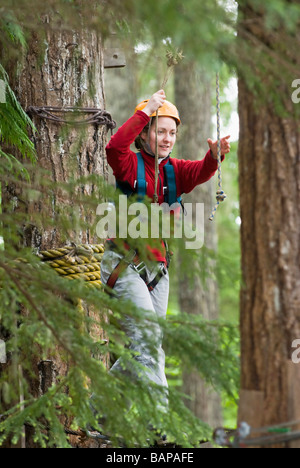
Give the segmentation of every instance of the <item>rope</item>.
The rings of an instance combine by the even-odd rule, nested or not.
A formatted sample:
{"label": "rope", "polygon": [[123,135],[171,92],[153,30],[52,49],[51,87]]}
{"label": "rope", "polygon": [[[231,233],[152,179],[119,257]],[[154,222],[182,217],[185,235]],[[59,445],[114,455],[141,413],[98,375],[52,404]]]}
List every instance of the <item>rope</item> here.
{"label": "rope", "polygon": [[[54,122],[59,123],[70,125],[86,125],[91,124],[102,125],[106,125],[111,131],[116,128],[117,124],[112,118],[111,114],[105,110],[102,110],[95,108],[61,107],[45,106],[40,107],[36,106],[29,106],[26,112],[30,115],[35,115],[41,119],[49,120]],[[56,115],[54,115],[58,113],[62,114],[71,113],[77,114],[75,113],[92,114],[85,119],[81,120],[75,120],[63,118]]]}
{"label": "rope", "polygon": [[[166,54],[167,62],[167,70],[161,86],[161,88],[163,91],[176,65],[184,58],[183,53],[178,51],[174,53],[168,50]],[[158,152],[158,120],[159,112],[157,109],[155,118],[156,120],[156,131],[155,138],[156,136],[155,151],[155,186],[154,199],[154,203],[158,203],[158,195],[157,191],[159,171]]]}
{"label": "rope", "polygon": [[81,279],[87,282],[87,286],[94,286],[100,288],[102,287],[101,279],[100,266],[105,247],[101,244],[94,245],[72,244],[71,246],[67,246],[57,249],[52,249],[40,252],[39,257],[43,262],[47,262],[59,275],[69,279]]}
{"label": "rope", "polygon": [[216,104],[217,110],[217,129],[218,151],[218,189],[216,195],[217,202],[215,206],[209,219],[211,221],[213,221],[218,207],[227,197],[227,196],[223,190],[222,185],[222,181],[221,158],[221,133],[220,129],[221,125],[220,123],[221,119],[220,114],[220,82],[219,73],[217,73],[216,80],[216,98],[217,106]]}

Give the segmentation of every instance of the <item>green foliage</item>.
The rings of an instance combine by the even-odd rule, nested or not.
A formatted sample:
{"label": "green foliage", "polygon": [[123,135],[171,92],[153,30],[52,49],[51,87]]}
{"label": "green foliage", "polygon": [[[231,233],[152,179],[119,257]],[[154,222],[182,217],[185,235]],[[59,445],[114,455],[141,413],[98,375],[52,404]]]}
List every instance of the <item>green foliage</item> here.
{"label": "green foliage", "polygon": [[[16,2],[9,0],[3,0],[0,13],[0,17],[6,37],[10,36],[22,43],[24,31],[40,32],[44,29],[45,13],[49,17],[54,28],[80,29],[83,25],[90,30],[101,31],[102,37],[107,37],[110,31],[118,32],[123,39],[130,37],[132,42],[138,43],[145,42],[150,38],[159,50],[162,41],[171,41],[174,46],[182,49],[186,57],[200,60],[203,66],[216,70],[220,68],[220,63],[225,62],[233,69],[238,70],[239,74],[246,82],[249,90],[266,103],[275,103],[279,111],[283,112],[285,100],[289,97],[282,95],[289,92],[292,80],[298,78],[297,51],[297,34],[300,17],[300,9],[297,1],[283,0],[272,0],[263,3],[258,0],[201,0],[190,0],[186,2],[179,0],[172,0],[145,2],[138,0],[117,0],[110,2],[99,0],[92,4],[75,0],[54,0],[48,3],[46,12],[43,4],[32,0],[20,0]],[[278,86],[281,81],[286,83],[285,93],[278,93]],[[17,49],[6,44],[11,54]],[[35,12],[37,20],[33,21],[31,12]],[[260,28],[261,34],[254,34],[256,28]],[[250,22],[244,19],[247,15],[251,18]]]}
{"label": "green foliage", "polygon": [[[12,244],[6,242],[0,265],[0,312],[2,336],[6,337],[9,365],[2,370],[0,378],[1,403],[0,444],[11,434],[16,443],[25,424],[33,426],[35,440],[43,446],[66,447],[68,443],[61,422],[62,414],[72,421],[74,428],[92,426],[97,428],[97,421],[90,405],[90,395],[94,394],[93,407],[99,415],[105,414],[108,419],[104,429],[112,435],[116,445],[121,438],[128,446],[145,446],[148,439],[153,440],[153,433],[147,428],[150,420],[154,426],[164,430],[179,443],[187,446],[211,435],[210,431],[203,423],[192,416],[184,406],[180,395],[176,389],[170,389],[170,406],[167,414],[161,411],[157,404],[161,395],[162,389],[147,382],[109,374],[103,363],[109,354],[120,356],[139,374],[141,370],[132,353],[125,346],[128,341],[121,326],[122,318],[126,314],[143,323],[145,345],[154,351],[153,342],[147,340],[147,329],[155,325],[152,316],[148,317],[145,311],[135,310],[130,303],[109,298],[104,292],[87,288],[85,284],[74,280],[69,282],[59,276],[27,249],[15,250]],[[170,359],[180,360],[192,368],[197,367],[206,379],[232,394],[232,381],[236,381],[238,364],[235,353],[229,344],[236,335],[235,327],[220,323],[211,323],[185,316],[175,316],[160,324],[165,334],[165,346]],[[41,383],[36,364],[57,355],[58,348],[61,362],[68,367],[68,373],[63,373],[43,396],[39,391],[32,393],[32,388],[39,388]],[[95,327],[101,328],[109,338],[109,344],[105,345],[90,333]],[[77,304],[81,300],[96,311],[95,316],[86,316]],[[25,399],[23,407],[20,403],[20,382]],[[11,239],[16,239],[18,230],[12,235],[14,228],[10,226]],[[113,312],[112,320],[107,321],[108,308]],[[127,401],[135,402],[129,411]],[[15,224],[17,218],[12,217]]]}
{"label": "green foliage", "polygon": [[0,166],[2,171],[15,172],[25,175],[25,167],[16,159],[16,157],[8,153],[4,148],[14,146],[24,158],[29,158],[33,164],[36,160],[36,153],[34,145],[28,135],[28,127],[34,132],[35,130],[34,125],[20,105],[9,85],[9,78],[2,65],[0,63],[0,79],[4,85],[5,89],[5,102],[0,103],[0,158],[4,158],[6,164]]}
{"label": "green foliage", "polygon": [[[160,324],[164,331],[171,380],[170,391],[170,410],[166,415],[156,406],[162,390],[124,377],[110,375],[103,364],[109,355],[123,356],[139,372],[134,356],[126,349],[127,339],[120,325],[125,313],[150,326],[153,319],[133,309],[130,304],[108,298],[103,292],[87,289],[83,283],[63,280],[38,260],[31,250],[20,247],[24,226],[36,226],[37,232],[58,228],[66,242],[77,229],[90,229],[86,222],[74,219],[71,206],[53,216],[51,207],[57,189],[73,194],[73,204],[95,212],[97,204],[107,196],[115,201],[115,195],[97,178],[81,179],[60,188],[35,169],[35,185],[28,178],[36,159],[34,147],[26,131],[34,131],[33,125],[19,105],[9,86],[7,74],[0,66],[0,78],[6,84],[6,102],[0,105],[0,183],[20,186],[22,193],[22,206],[5,206],[0,218],[6,243],[0,259],[0,301],[1,337],[6,340],[10,365],[1,368],[0,381],[1,404],[0,444],[11,435],[15,444],[23,433],[23,424],[30,424],[34,429],[34,440],[41,446],[65,447],[69,444],[63,429],[63,421],[71,421],[74,428],[90,425],[97,427],[97,421],[90,405],[90,395],[94,393],[93,405],[98,414],[107,414],[106,430],[129,445],[145,445],[147,438],[153,439],[153,433],[147,429],[149,422],[172,435],[185,446],[209,435],[209,429],[187,411],[177,390],[180,383],[180,374],[176,368],[182,365],[197,369],[208,382],[222,390],[230,414],[234,413],[238,384],[238,341],[237,318],[240,271],[237,177],[237,160],[234,147],[224,173],[224,187],[229,197],[216,216],[220,224],[219,249],[217,257],[217,277],[220,285],[222,322],[207,322],[201,319],[174,313],[177,301],[172,297],[172,306],[167,321]],[[158,61],[166,40],[183,50],[186,56],[200,60],[203,66],[219,69],[221,60],[237,71],[255,97],[288,115],[292,79],[298,78],[298,30],[300,11],[298,1],[273,0],[263,3],[259,0],[220,1],[214,0],[174,0],[143,2],[136,0],[97,1],[92,4],[75,0],[54,0],[45,5],[35,0],[2,0],[0,14],[2,56],[17,59],[31,34],[45,35],[45,15],[50,18],[53,28],[77,29],[83,27],[99,31],[105,38],[112,29],[137,44],[150,42],[154,46],[139,60],[145,60],[140,79],[147,82],[147,89],[140,86],[142,97],[150,90],[148,76],[152,75],[151,67],[163,69],[162,63]],[[62,365],[69,369],[43,395],[39,388],[41,383],[36,364],[56,354],[59,347]],[[209,252],[203,250],[199,256],[199,268],[186,274],[207,274]],[[46,204],[43,213],[34,213],[30,219],[25,208],[33,201]],[[99,192],[89,199],[83,196],[80,189],[85,184],[98,184]],[[102,328],[110,339],[106,346],[90,332],[95,328]],[[83,314],[78,301],[82,301],[98,312],[93,316]],[[230,113],[230,105],[223,102],[222,114]],[[20,163],[17,153],[30,162],[27,166]],[[254,35],[251,27],[260,29],[261,35]],[[135,402],[129,411],[127,401]],[[300,109],[293,106],[291,112],[296,113]],[[113,312],[108,322],[108,309]],[[20,403],[21,392],[26,399]],[[143,241],[137,244],[143,251]],[[183,247],[174,244],[175,251]],[[156,80],[151,89],[156,90]],[[237,2],[240,8],[237,16]]]}
{"label": "green foliage", "polygon": [[[58,187],[35,169],[35,184],[28,182],[36,156],[33,145],[27,135],[27,126],[34,130],[31,122],[19,105],[9,87],[6,72],[1,68],[1,77],[6,83],[7,103],[0,105],[0,124],[2,145],[15,147],[24,158],[29,158],[32,163],[25,167],[4,149],[0,150],[0,182],[21,185],[24,205],[34,200],[38,203],[46,203],[44,213],[36,213],[30,219],[25,210],[6,207],[0,218],[4,225],[5,248],[0,260],[0,336],[5,339],[10,365],[0,368],[0,390],[1,396],[0,445],[10,436],[15,444],[22,434],[24,424],[32,426],[36,443],[43,447],[68,447],[69,443],[63,429],[64,421],[72,422],[72,428],[95,426],[99,423],[89,402],[93,393],[93,408],[98,414],[107,416],[104,430],[113,435],[115,445],[120,444],[120,439],[129,446],[137,444],[144,447],[154,437],[148,426],[149,421],[185,446],[196,444],[201,439],[211,436],[210,428],[191,415],[182,402],[182,395],[178,391],[180,380],[178,369],[181,365],[197,369],[206,381],[222,391],[229,407],[237,397],[238,379],[238,333],[236,321],[239,281],[239,247],[231,240],[238,237],[238,227],[234,222],[238,214],[238,206],[227,201],[217,214],[222,227],[218,264],[223,320],[219,322],[207,322],[200,318],[170,312],[167,321],[160,324],[164,331],[169,372],[172,376],[169,395],[170,405],[167,415],[157,405],[163,390],[147,383],[109,374],[104,363],[110,355],[121,356],[139,373],[140,369],[127,347],[128,342],[120,323],[125,314],[145,323],[145,327],[153,325],[153,319],[125,302],[111,299],[102,291],[88,289],[80,281],[67,282],[38,260],[30,249],[20,248],[20,236],[26,225],[36,225],[40,231],[56,227],[67,241],[74,230],[91,228],[82,220],[75,220],[70,206],[53,218],[46,202],[59,188],[72,195],[73,203],[95,212],[98,202],[108,197],[116,201],[115,194],[106,188],[98,178],[83,179]],[[53,23],[60,27],[77,28],[83,17],[87,27],[100,30],[105,37],[111,25],[126,34],[133,32],[136,43],[150,39],[154,45],[147,55],[157,67],[157,60],[153,60],[153,52],[158,58],[162,56],[161,40],[169,37],[174,45],[183,46],[185,55],[200,58],[203,64],[217,68],[220,57],[233,66],[243,64],[243,57],[236,53],[235,44],[236,11],[221,2],[169,0],[165,2],[116,1],[112,4],[102,1],[97,2],[91,16],[89,3],[63,0],[48,4]],[[22,24],[26,34],[41,28],[40,20],[32,23],[32,11],[36,11],[37,17],[44,13],[44,7],[32,0],[14,2],[3,0],[0,14],[1,26],[7,39],[0,39],[11,52],[10,41],[25,46]],[[57,355],[58,348],[63,368],[68,368],[43,395],[37,363]],[[267,3],[269,28],[276,21],[285,19],[280,5],[287,3],[279,1]],[[234,194],[230,193],[229,200],[237,200],[236,160],[233,156],[231,160],[232,177],[224,182],[226,188],[233,185]],[[191,272],[187,267],[187,275],[205,274],[209,253],[203,250],[199,259],[199,270]],[[91,198],[82,196],[80,189],[84,184],[97,184],[100,190]],[[96,328],[101,328],[109,339],[107,346],[90,332]],[[97,312],[93,316],[84,314],[78,304],[82,301]],[[145,54],[146,59],[141,79],[147,81],[144,74],[149,72],[149,60]],[[153,349],[153,343],[148,342],[145,332],[145,344]],[[21,392],[25,398],[24,404],[19,402]],[[139,241],[135,244],[143,250],[143,242]],[[176,244],[172,247],[175,251],[183,247]],[[134,402],[129,410],[127,401]],[[108,310],[113,311],[108,321]]]}
{"label": "green foliage", "polygon": [[[14,46],[16,52],[21,45],[21,49],[26,47],[26,40],[20,23],[11,9],[6,9],[4,8],[1,10],[0,17],[1,42],[4,50],[9,50],[14,54],[14,50],[12,46]],[[6,60],[9,58],[6,56]]]}

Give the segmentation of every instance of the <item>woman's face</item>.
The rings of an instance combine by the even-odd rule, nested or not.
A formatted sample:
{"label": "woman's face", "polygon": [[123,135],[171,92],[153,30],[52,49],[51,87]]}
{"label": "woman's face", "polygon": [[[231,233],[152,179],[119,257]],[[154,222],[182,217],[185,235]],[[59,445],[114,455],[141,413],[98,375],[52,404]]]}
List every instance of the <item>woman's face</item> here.
{"label": "woman's face", "polygon": [[[159,158],[166,158],[171,152],[175,144],[177,135],[177,127],[176,122],[173,118],[167,117],[158,117],[158,154]],[[156,147],[156,129],[155,120],[154,118],[150,130],[150,139],[149,143],[152,151],[155,155]],[[148,140],[148,132],[143,132],[141,136],[146,143]]]}

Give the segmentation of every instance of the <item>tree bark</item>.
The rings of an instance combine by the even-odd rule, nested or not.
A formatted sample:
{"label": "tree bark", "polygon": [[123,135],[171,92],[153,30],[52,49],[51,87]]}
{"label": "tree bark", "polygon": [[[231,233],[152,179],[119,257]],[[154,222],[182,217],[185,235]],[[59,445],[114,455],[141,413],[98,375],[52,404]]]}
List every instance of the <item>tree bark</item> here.
{"label": "tree bark", "polygon": [[[175,92],[176,100],[183,126],[179,130],[179,137],[178,148],[179,156],[191,160],[202,159],[208,150],[206,142],[212,132],[211,117],[211,101],[212,95],[211,76],[193,62],[185,61],[176,68],[175,75]],[[180,309],[186,313],[203,315],[204,319],[213,320],[218,319],[218,289],[217,284],[210,270],[214,268],[213,260],[208,260],[207,265],[208,271],[202,277],[195,276],[192,284],[184,272],[184,260],[185,252],[181,252],[178,265],[179,269],[179,299]],[[188,408],[198,417],[205,422],[215,427],[221,424],[222,420],[220,396],[207,386],[197,371],[183,371],[183,392],[192,398],[186,402]],[[184,196],[184,201],[195,204],[204,202],[205,210],[205,243],[204,248],[207,253],[211,251],[216,252],[217,246],[217,239],[216,224],[208,220],[215,202],[214,180],[194,189],[192,193]],[[198,270],[189,263],[190,271]],[[205,255],[202,250],[199,255]]]}
{"label": "tree bark", "polygon": [[[25,206],[21,186],[8,185],[3,194],[5,208],[13,203],[14,211],[25,210],[31,222],[24,226],[21,234],[23,247],[31,247],[36,251],[58,248],[71,243],[100,243],[93,229],[95,225],[96,210],[76,201],[76,195],[94,196],[97,192],[97,184],[84,182],[78,187],[76,194],[70,194],[60,187],[59,183],[68,183],[90,175],[96,175],[107,178],[108,170],[105,151],[107,127],[97,125],[64,127],[60,124],[33,116],[37,131],[34,141],[38,157],[38,169],[32,179],[33,186],[42,190],[43,177],[47,177],[51,184],[51,189],[43,199],[26,201]],[[23,108],[50,106],[62,108],[73,106],[105,109],[104,88],[103,46],[101,37],[96,33],[85,30],[70,32],[51,29],[51,18],[45,15],[41,27],[46,32],[42,41],[40,33],[32,33],[23,63],[19,65],[17,75],[14,63],[9,73],[13,78],[12,86]],[[37,361],[32,363],[37,378],[30,380],[31,394],[39,398],[58,378],[68,373],[69,363],[62,358],[61,351],[58,346],[56,355],[51,357],[51,361]],[[74,217],[66,235],[56,221],[65,210]],[[91,447],[99,445],[92,440],[84,443],[77,437],[71,437],[72,445],[77,446]],[[26,430],[26,447],[34,447],[31,431]],[[93,307],[85,307],[85,311],[90,317],[97,313]],[[95,332],[98,340],[105,337],[100,329]],[[75,119],[82,120],[87,116],[78,112]],[[70,422],[62,417],[62,423],[67,426]],[[45,223],[36,221],[38,214]],[[103,359],[108,366],[108,356]],[[46,171],[41,174],[40,169]]]}
{"label": "tree bark", "polygon": [[[300,338],[300,268],[299,259],[300,239],[299,235],[300,223],[299,205],[300,197],[300,134],[294,106],[290,97],[293,78],[282,70],[281,82],[277,82],[275,93],[279,88],[284,104],[284,115],[279,113],[274,104],[274,94],[264,95],[264,101],[259,102],[241,72],[239,82],[239,110],[240,122],[239,167],[240,200],[242,225],[241,229],[243,286],[241,292],[241,389],[239,419],[245,420],[254,427],[262,427],[300,419],[300,407],[298,395],[300,372],[300,367],[292,362],[292,341]],[[239,32],[241,40],[245,38],[245,29],[254,39],[248,43],[255,50],[256,38],[261,45],[272,44],[271,35],[264,28],[262,13],[255,15],[252,9],[245,6],[242,11],[244,15],[243,29]],[[272,75],[265,76],[259,66],[255,69],[256,75],[267,86],[272,80]],[[289,34],[282,29],[282,45]],[[294,64],[300,62],[296,55]],[[300,442],[293,445],[300,448]]]}
{"label": "tree bark", "polygon": [[[41,48],[41,39],[37,33],[33,33],[29,43],[29,49],[23,63],[15,85],[15,92],[24,109],[34,106],[50,106],[62,108],[73,106],[105,109],[103,77],[103,52],[101,38],[95,33],[82,30],[75,33],[52,30],[50,21],[47,16],[44,20],[45,32],[44,49]],[[38,167],[46,170],[54,183],[69,182],[93,174],[106,177],[108,171],[105,153],[106,135],[107,131],[105,127],[93,125],[82,128],[74,126],[63,130],[61,125],[32,116],[38,131],[35,140],[38,157]],[[36,226],[28,226],[24,232],[24,246],[33,246],[42,250],[46,248],[59,247],[67,242],[91,243],[97,239],[90,229],[80,229],[70,229],[67,239],[62,237],[61,229],[52,228],[39,231]],[[42,212],[54,220],[57,214],[68,207],[74,208],[74,218],[82,218],[86,221],[91,220],[91,213],[87,214],[82,206],[75,206],[70,197],[56,187],[49,196],[48,213],[45,213],[46,208],[44,203],[39,205],[33,203],[28,206],[28,212]],[[81,188],[83,195],[93,195],[96,186],[84,184]],[[83,119],[86,115],[78,115],[75,119]]]}

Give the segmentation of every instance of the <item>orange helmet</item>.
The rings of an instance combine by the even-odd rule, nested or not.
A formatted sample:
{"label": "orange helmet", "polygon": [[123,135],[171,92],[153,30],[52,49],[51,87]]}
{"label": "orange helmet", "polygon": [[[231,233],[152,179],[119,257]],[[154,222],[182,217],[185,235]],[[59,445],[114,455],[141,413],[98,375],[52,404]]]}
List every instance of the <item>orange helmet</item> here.
{"label": "orange helmet", "polygon": [[[170,117],[175,119],[178,125],[181,123],[178,110],[177,109],[171,102],[167,101],[166,100],[162,107],[161,106],[158,110],[158,116]],[[138,110],[142,110],[141,111],[145,108],[149,101],[149,99],[147,99],[138,104],[135,110],[135,114]],[[153,113],[150,117],[155,117],[157,113]]]}

